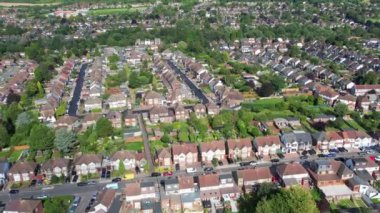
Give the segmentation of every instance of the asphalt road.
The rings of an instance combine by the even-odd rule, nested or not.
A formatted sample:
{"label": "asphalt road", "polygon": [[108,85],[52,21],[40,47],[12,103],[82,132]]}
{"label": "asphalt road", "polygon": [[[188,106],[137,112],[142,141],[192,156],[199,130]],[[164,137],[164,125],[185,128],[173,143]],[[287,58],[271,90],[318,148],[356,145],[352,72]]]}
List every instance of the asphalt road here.
{"label": "asphalt road", "polygon": [[86,70],[88,65],[87,64],[83,64],[80,69],[77,80],[75,88],[73,94],[73,96],[69,104],[68,113],[71,116],[76,116],[78,108],[78,102],[79,102],[82,89],[85,75],[85,70]]}
{"label": "asphalt road", "polygon": [[[52,189],[47,190],[43,190],[35,188],[31,188],[23,189],[17,194],[10,195],[8,191],[4,191],[0,192],[0,201],[5,202],[11,199],[24,198],[29,198],[32,196],[38,196],[44,194],[48,196],[71,195],[88,195],[100,190],[106,186],[106,184],[111,182],[111,179],[106,182],[100,182],[95,185],[90,185],[79,187],[75,184],[68,183],[68,184],[57,185]],[[158,177],[151,177],[148,175],[143,175],[141,174],[133,180],[123,181],[119,183],[119,191],[128,183],[140,180],[145,181],[155,181],[159,182],[169,178],[164,176]],[[253,166],[246,166],[242,167],[238,164],[229,164],[213,169],[221,174],[228,173],[235,171],[242,168],[249,168]],[[305,161],[298,158],[291,159],[282,159],[279,163],[274,163],[267,161],[258,161],[257,167],[263,167],[270,166],[283,163],[294,162],[300,162]],[[202,168],[197,168],[197,170],[195,173],[187,174],[186,171],[176,171],[172,177],[188,174],[187,175],[197,176],[204,173]],[[366,157],[364,156],[360,156],[356,153],[340,153],[335,157],[347,157],[351,158]],[[323,159],[329,159],[325,158],[320,158],[316,156],[312,156],[308,160]],[[84,203],[84,209],[88,204],[88,202],[80,201]],[[335,159],[333,158],[328,158],[331,159]]]}
{"label": "asphalt road", "polygon": [[149,168],[149,173],[152,173],[154,170],[154,166],[151,153],[150,150],[149,140],[145,125],[143,118],[141,114],[138,115],[138,120],[140,128],[140,129],[142,132],[142,134],[144,145],[145,158],[146,158]]}
{"label": "asphalt road", "polygon": [[180,75],[181,78],[187,86],[191,89],[195,96],[199,98],[203,104],[206,104],[210,102],[209,100],[197,86],[181,71],[172,61],[168,60],[168,63],[177,74]]}

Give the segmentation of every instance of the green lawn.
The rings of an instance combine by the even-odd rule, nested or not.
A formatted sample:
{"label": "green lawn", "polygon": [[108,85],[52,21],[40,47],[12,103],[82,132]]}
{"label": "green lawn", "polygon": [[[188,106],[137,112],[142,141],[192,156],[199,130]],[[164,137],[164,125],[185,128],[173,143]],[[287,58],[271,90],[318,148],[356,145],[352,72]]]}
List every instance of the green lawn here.
{"label": "green lawn", "polygon": [[354,120],[349,120],[351,121],[345,121],[346,124],[352,128],[358,130],[363,131],[367,131],[362,127]]}
{"label": "green lawn", "polygon": [[9,151],[1,151],[0,154],[0,159],[3,158],[7,158],[9,153]]}
{"label": "green lawn", "polygon": [[147,8],[145,7],[137,7],[133,8],[108,8],[100,9],[90,10],[89,13],[91,15],[97,16],[100,15],[104,15],[119,14],[132,12],[137,11],[139,12],[144,10]]}
{"label": "green lawn", "polygon": [[8,160],[10,161],[8,162],[16,162],[19,158],[20,156],[23,152],[23,150],[17,150],[13,151]]}
{"label": "green lawn", "polygon": [[151,152],[157,150],[159,150],[163,148],[168,147],[168,144],[164,143],[163,142],[159,140],[154,140],[156,141],[150,141],[150,144]]}
{"label": "green lawn", "polygon": [[46,199],[43,204],[44,206],[44,212],[47,213],[66,213],[70,205],[74,198],[74,197],[69,195],[67,196],[59,196]]}
{"label": "green lawn", "polygon": [[272,120],[276,118],[284,118],[289,117],[294,115],[291,111],[287,110],[282,110],[276,111],[268,110],[264,109],[266,110],[262,110],[258,113],[254,113],[254,119],[262,121],[267,121]]}
{"label": "green lawn", "polygon": [[132,142],[130,143],[126,143],[125,148],[128,150],[136,151],[140,151],[144,149],[144,145],[143,142]]}
{"label": "green lawn", "polygon": [[335,210],[338,209],[342,209],[359,208],[367,208],[366,204],[360,199],[351,200],[349,199],[344,199],[342,200],[341,200],[336,203],[331,202],[330,205],[331,209]]}

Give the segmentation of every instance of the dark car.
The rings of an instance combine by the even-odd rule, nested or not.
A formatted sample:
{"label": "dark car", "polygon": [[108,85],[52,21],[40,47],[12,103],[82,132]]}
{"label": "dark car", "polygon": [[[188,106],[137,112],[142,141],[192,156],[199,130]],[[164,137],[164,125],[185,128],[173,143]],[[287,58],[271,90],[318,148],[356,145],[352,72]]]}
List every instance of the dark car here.
{"label": "dark car", "polygon": [[368,154],[365,152],[359,152],[358,155],[360,156],[364,156]]}
{"label": "dark car", "polygon": [[19,190],[17,189],[12,189],[8,192],[11,194],[15,194],[19,193]]}
{"label": "dark car", "polygon": [[316,156],[321,157],[326,157],[326,155],[324,154],[319,154]]}
{"label": "dark car", "polygon": [[111,171],[107,171],[106,173],[106,177],[108,180],[111,176]]}
{"label": "dark car", "polygon": [[330,149],[329,152],[332,153],[339,153],[339,150],[337,149]]}
{"label": "dark car", "polygon": [[112,182],[117,183],[115,182],[120,182],[122,179],[119,177],[112,179]]}
{"label": "dark car", "polygon": [[348,150],[343,147],[339,147],[341,148],[338,148],[339,152],[347,152]]}
{"label": "dark car", "polygon": [[91,181],[90,182],[89,180],[88,185],[96,185],[97,183],[97,181],[93,180]]}
{"label": "dark car", "polygon": [[91,206],[90,205],[86,207],[85,212],[89,212],[91,210]]}
{"label": "dark car", "polygon": [[304,160],[308,159],[308,156],[307,155],[304,155],[300,156],[301,161],[302,160]]}
{"label": "dark car", "polygon": [[77,186],[87,186],[88,184],[88,182],[81,182],[77,183]]}
{"label": "dark car", "polygon": [[36,185],[37,181],[38,180],[32,180],[29,186],[32,187]]}
{"label": "dark car", "polygon": [[333,152],[326,155],[328,157],[336,157],[336,153]]}
{"label": "dark car", "polygon": [[240,166],[244,167],[242,166],[249,166],[250,164],[250,162],[241,162],[240,165]]}
{"label": "dark car", "polygon": [[151,175],[151,177],[160,177],[161,175],[161,173],[157,172],[153,172]]}
{"label": "dark car", "polygon": [[286,157],[282,154],[280,153],[276,155],[281,159],[285,158]]}
{"label": "dark car", "polygon": [[205,167],[204,170],[205,172],[209,172],[213,171],[213,168],[211,167]]}
{"label": "dark car", "polygon": [[271,159],[272,164],[273,163],[276,163],[280,161],[280,159],[276,158],[275,159]]}
{"label": "dark car", "polygon": [[72,182],[76,183],[78,179],[78,175],[74,175]]}

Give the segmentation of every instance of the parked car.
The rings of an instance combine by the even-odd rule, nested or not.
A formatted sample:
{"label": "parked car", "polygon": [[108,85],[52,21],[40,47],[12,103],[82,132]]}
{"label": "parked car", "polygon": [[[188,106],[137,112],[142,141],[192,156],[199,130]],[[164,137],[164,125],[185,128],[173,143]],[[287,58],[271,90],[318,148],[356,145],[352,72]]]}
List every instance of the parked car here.
{"label": "parked car", "polygon": [[252,161],[248,164],[251,166],[256,166],[257,164],[257,162],[253,161]]}
{"label": "parked car", "polygon": [[339,147],[338,150],[341,152],[348,152],[348,150],[343,147]]}
{"label": "parked car", "polygon": [[88,184],[88,182],[80,182],[76,184],[78,185],[76,186],[80,186],[78,187],[83,186],[87,186]]}
{"label": "parked car", "polygon": [[308,159],[308,156],[307,155],[304,155],[300,156],[301,161],[302,160],[304,160]]}
{"label": "parked car", "polygon": [[76,183],[78,179],[78,175],[74,175],[73,180],[72,178],[72,182]]}
{"label": "parked car", "polygon": [[370,149],[366,150],[366,153],[369,154],[376,154],[376,152],[374,150]]}
{"label": "parked car", "polygon": [[209,172],[213,171],[213,167],[205,167],[204,170],[205,172]]}
{"label": "parked car", "polygon": [[54,186],[45,186],[47,187],[43,187],[42,190],[50,190],[54,189]]}
{"label": "parked car", "polygon": [[195,173],[196,171],[196,169],[194,168],[187,168],[186,171],[188,173]]}
{"label": "parked car", "polygon": [[17,189],[12,189],[8,192],[11,194],[15,194],[19,193],[19,190]]}
{"label": "parked car", "polygon": [[117,183],[115,182],[120,182],[122,179],[119,177],[112,179],[112,182]]}
{"label": "parked car", "polygon": [[376,156],[375,159],[375,161],[380,162],[380,156]]}
{"label": "parked car", "polygon": [[157,172],[153,172],[151,175],[151,177],[157,177],[161,176],[161,173]]}
{"label": "parked car", "polygon": [[329,153],[325,156],[328,157],[336,157],[336,153],[332,152],[330,153]]}
{"label": "parked car", "polygon": [[49,197],[46,195],[39,195],[41,196],[37,196],[36,199],[45,199]]}
{"label": "parked car", "polygon": [[173,172],[167,171],[163,173],[163,176],[172,176],[173,174]]}
{"label": "parked car", "polygon": [[329,152],[332,153],[339,153],[339,150],[337,149],[330,149]]}
{"label": "parked car", "polygon": [[97,181],[93,180],[92,180],[88,182],[88,185],[96,185],[97,183]]}
{"label": "parked car", "polygon": [[35,180],[32,180],[29,186],[32,187],[36,186],[37,180],[33,179]]}
{"label": "parked car", "polygon": [[250,164],[250,162],[240,162],[240,166],[242,167],[251,165]]}
{"label": "parked car", "polygon": [[276,163],[280,161],[280,159],[276,158],[272,159],[271,160],[272,163]]}

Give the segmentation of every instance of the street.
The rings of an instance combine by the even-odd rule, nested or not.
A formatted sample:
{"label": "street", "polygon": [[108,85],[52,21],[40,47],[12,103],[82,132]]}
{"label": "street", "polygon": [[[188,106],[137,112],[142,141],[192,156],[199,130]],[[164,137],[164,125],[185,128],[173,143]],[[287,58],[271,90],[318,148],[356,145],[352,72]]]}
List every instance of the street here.
{"label": "street", "polygon": [[74,91],[72,96],[73,96],[69,104],[68,113],[71,116],[76,116],[78,108],[78,106],[83,85],[85,73],[85,69],[86,70],[88,65],[86,63],[82,65],[80,69]]}
{"label": "street", "polygon": [[181,71],[173,62],[168,60],[167,62],[178,75],[180,75],[181,78],[186,85],[191,89],[195,96],[201,100],[202,104],[206,104],[210,102],[209,100],[197,86]]}

